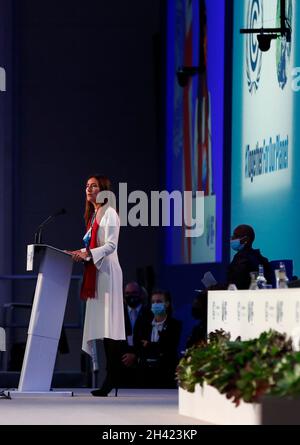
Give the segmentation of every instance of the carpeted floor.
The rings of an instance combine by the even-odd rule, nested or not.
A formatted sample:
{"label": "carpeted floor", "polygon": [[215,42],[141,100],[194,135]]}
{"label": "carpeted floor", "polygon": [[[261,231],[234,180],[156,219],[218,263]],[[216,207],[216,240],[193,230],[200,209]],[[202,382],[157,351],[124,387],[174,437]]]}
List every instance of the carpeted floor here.
{"label": "carpeted floor", "polygon": [[178,390],[140,389],[120,389],[118,397],[114,397],[113,391],[108,397],[92,397],[88,390],[74,389],[74,397],[51,397],[14,399],[8,400],[0,398],[0,425],[204,425],[199,420],[179,415],[178,410]]}

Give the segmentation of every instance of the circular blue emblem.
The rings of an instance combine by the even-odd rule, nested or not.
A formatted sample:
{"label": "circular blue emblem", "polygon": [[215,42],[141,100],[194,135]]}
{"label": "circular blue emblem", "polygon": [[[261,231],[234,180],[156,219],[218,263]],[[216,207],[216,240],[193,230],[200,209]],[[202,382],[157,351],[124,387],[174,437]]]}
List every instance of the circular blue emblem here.
{"label": "circular blue emblem", "polygon": [[[258,88],[261,74],[262,60],[262,54],[258,47],[257,34],[247,34],[246,39],[246,67],[247,81],[249,92],[252,94],[256,92]],[[247,28],[251,29],[263,27],[263,5],[262,0],[249,0],[248,4],[247,19]]]}

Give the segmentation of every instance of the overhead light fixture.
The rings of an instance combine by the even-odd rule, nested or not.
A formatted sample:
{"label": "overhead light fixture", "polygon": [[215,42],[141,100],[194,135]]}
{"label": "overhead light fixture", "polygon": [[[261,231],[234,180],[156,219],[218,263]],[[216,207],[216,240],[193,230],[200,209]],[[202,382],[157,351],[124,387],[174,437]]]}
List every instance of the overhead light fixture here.
{"label": "overhead light fixture", "polygon": [[176,72],[178,83],[181,87],[185,87],[188,83],[190,77],[196,75],[194,74],[200,73],[203,71],[200,67],[196,66],[190,67],[184,66],[180,66]]}
{"label": "overhead light fixture", "polygon": [[265,52],[269,50],[271,45],[271,40],[273,39],[277,39],[277,34],[268,34],[260,33],[262,34],[258,34],[257,37],[259,48],[262,52]]}
{"label": "overhead light fixture", "polygon": [[280,37],[285,37],[287,42],[290,43],[291,41],[291,35],[292,33],[291,26],[285,14],[286,8],[286,0],[280,0],[280,11],[281,15],[280,20],[281,20],[281,24],[280,28],[260,28],[254,29],[252,28],[240,29],[240,34],[257,34],[257,37],[259,48],[261,51],[265,52],[269,50],[271,45],[271,41]]}

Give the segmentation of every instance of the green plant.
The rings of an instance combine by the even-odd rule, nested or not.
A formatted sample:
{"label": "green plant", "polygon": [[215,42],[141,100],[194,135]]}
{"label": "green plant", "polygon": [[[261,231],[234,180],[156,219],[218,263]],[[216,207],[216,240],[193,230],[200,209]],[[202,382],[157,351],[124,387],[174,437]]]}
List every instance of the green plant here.
{"label": "green plant", "polygon": [[214,387],[237,405],[242,400],[246,402],[258,402],[263,395],[277,395],[284,396],[300,394],[300,353],[292,351],[292,341],[286,335],[271,330],[261,334],[258,338],[242,342],[239,338],[234,341],[230,341],[230,335],[221,330],[210,334],[207,342],[203,342],[187,350],[180,362],[177,369],[177,378],[180,386],[188,391],[193,392],[196,384],[208,384]]}

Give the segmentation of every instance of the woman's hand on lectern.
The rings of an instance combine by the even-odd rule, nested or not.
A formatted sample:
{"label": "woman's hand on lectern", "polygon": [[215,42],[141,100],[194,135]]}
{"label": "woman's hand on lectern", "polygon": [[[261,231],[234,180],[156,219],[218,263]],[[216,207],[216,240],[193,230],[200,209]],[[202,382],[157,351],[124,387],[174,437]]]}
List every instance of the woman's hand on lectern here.
{"label": "woman's hand on lectern", "polygon": [[72,256],[72,257],[75,262],[79,262],[86,261],[89,255],[87,251],[76,250],[74,251],[68,251]]}

